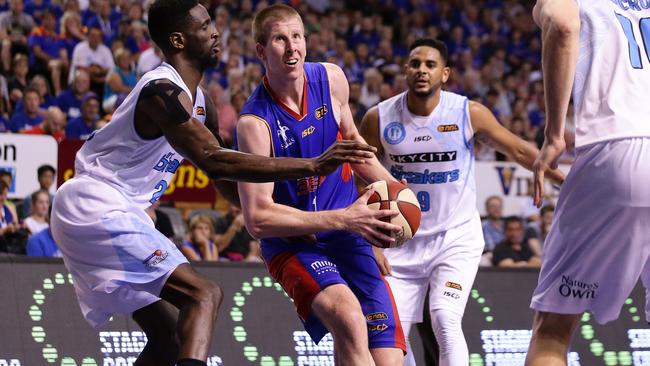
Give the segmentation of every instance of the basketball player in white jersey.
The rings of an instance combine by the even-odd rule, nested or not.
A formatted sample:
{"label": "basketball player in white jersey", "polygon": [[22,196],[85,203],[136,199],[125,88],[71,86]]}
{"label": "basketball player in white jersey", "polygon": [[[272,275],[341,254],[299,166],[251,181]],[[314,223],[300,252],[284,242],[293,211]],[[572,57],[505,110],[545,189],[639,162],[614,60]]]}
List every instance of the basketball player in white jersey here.
{"label": "basketball player in white jersey", "polygon": [[362,162],[373,157],[374,148],[355,142],[342,142],[315,159],[275,159],[241,153],[221,148],[216,136],[218,129],[214,108],[198,86],[204,70],[218,62],[219,34],[212,24],[206,9],[195,0],[156,0],[149,9],[149,32],[165,55],[167,62],[143,76],[106,126],[90,136],[77,155],[75,165],[77,175],[60,187],[53,205],[51,224],[52,232],[72,276],[82,312],[91,325],[100,326],[116,313],[130,313],[147,335],[148,342],[134,365],[205,365],[221,295],[219,287],[194,271],[174,244],[156,230],[145,209],[160,198],[183,159],[187,158],[213,178],[262,182],[327,174],[344,162]]}
{"label": "basketball player in white jersey", "polygon": [[[567,365],[566,356],[572,336],[584,311],[591,311],[595,320],[602,324],[617,318],[623,304],[640,277],[646,289],[650,284],[650,123],[650,2],[614,0],[538,0],[533,13],[535,21],[543,29],[542,57],[547,114],[544,146],[534,165],[535,179],[535,204],[540,205],[543,188],[540,183],[548,170],[554,167],[565,146],[563,138],[565,119],[572,88],[576,129],[576,159],[561,190],[554,221],[545,243],[544,258],[537,287],[530,306],[536,311],[526,365]],[[646,304],[646,319],[649,311]]]}
{"label": "basketball player in white jersey", "polygon": [[[478,267],[484,244],[479,213],[477,209],[474,173],[474,138],[479,138],[530,170],[538,150],[531,144],[517,137],[499,124],[492,113],[484,106],[465,97],[440,89],[449,77],[450,69],[447,65],[447,49],[444,43],[431,39],[419,39],[412,44],[405,69],[408,90],[371,108],[363,118],[361,132],[368,143],[377,147],[380,160],[396,179],[405,180],[421,202],[422,220],[416,237],[400,248],[376,250],[377,260],[383,273],[392,275],[386,278],[393,291],[405,336],[409,333],[412,324],[422,322],[425,297],[428,288],[432,326],[440,348],[440,365],[466,366],[469,362],[468,350],[461,326],[464,310]],[[550,176],[559,183],[563,180],[563,174],[556,170]],[[405,360],[405,365],[416,365],[411,355]]]}

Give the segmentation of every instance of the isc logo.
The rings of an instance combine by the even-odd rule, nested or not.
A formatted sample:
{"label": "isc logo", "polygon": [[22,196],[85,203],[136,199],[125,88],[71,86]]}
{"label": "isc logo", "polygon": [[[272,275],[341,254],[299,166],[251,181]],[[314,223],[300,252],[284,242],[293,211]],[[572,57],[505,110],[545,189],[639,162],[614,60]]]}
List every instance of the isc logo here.
{"label": "isc logo", "polygon": [[429,141],[433,138],[431,136],[427,135],[423,136],[417,136],[414,138],[414,142],[424,142]]}
{"label": "isc logo", "polygon": [[302,138],[306,138],[305,137],[311,134],[315,131],[315,127],[314,126],[310,126],[310,127],[302,131]]}

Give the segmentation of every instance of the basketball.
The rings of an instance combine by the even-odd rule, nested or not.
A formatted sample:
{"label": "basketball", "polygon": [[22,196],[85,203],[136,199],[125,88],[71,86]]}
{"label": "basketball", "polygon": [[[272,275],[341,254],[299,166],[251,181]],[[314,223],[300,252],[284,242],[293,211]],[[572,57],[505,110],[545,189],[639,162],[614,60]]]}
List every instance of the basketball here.
{"label": "basketball", "polygon": [[367,203],[368,207],[376,210],[387,209],[399,210],[399,214],[391,218],[385,218],[383,220],[402,227],[402,233],[386,233],[397,240],[393,243],[382,243],[381,248],[390,248],[399,247],[412,238],[416,233],[420,223],[421,215],[420,206],[414,192],[401,183],[395,182],[378,181],[369,185],[366,189],[372,189],[375,191],[370,197]]}

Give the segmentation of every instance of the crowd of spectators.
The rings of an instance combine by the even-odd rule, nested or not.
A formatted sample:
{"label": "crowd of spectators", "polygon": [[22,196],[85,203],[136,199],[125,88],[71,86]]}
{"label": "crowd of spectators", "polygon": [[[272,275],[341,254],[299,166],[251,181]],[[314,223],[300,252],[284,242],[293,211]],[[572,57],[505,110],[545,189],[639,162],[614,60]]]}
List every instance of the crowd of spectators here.
{"label": "crowd of spectators", "polygon": [[[540,146],[544,121],[544,98],[540,66],[541,41],[539,31],[531,19],[532,2],[521,0],[380,0],[358,1],[330,0],[290,0],[302,15],[307,33],[307,60],[336,63],[343,69],[350,82],[350,105],[356,121],[373,105],[405,90],[406,85],[401,73],[410,43],[421,37],[439,38],[448,44],[451,76],[444,88],[482,102],[516,135]],[[110,121],[110,116],[132,89],[141,75],[161,64],[161,53],[147,35],[146,10],[152,0],[0,0],[0,132],[52,135],[55,139],[84,139]],[[256,10],[270,3],[266,0],[202,0],[220,32],[221,51],[219,64],[205,73],[202,85],[216,105],[220,121],[220,133],[225,141],[231,141],[238,114],[249,95],[260,82],[265,70],[256,56],[255,43],[251,35],[252,17]],[[253,259],[257,249],[250,237],[245,237],[241,215],[231,211],[223,213],[224,221],[211,220],[214,233],[208,233],[208,241],[222,257],[232,260]],[[25,225],[13,227],[30,212],[42,211],[43,194],[41,190],[28,197],[21,213],[11,212],[9,199],[2,199],[0,234],[24,230],[29,233],[41,219],[34,215],[30,231]],[[197,257],[213,258],[198,228],[205,220],[196,221],[184,251],[192,250]],[[477,160],[502,160],[506,158],[476,141]],[[494,243],[495,232],[488,231],[489,250],[494,250],[503,237]],[[231,251],[222,241],[238,241]],[[157,210],[153,212],[153,220],[165,214]]]}

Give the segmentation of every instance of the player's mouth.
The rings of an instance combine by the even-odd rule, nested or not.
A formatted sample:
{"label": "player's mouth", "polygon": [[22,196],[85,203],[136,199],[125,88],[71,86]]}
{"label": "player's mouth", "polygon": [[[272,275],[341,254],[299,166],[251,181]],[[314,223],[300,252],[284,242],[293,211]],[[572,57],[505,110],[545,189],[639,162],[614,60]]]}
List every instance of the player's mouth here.
{"label": "player's mouth", "polygon": [[285,61],[285,65],[292,66],[293,66],[297,65],[299,60],[297,58],[293,58]]}

